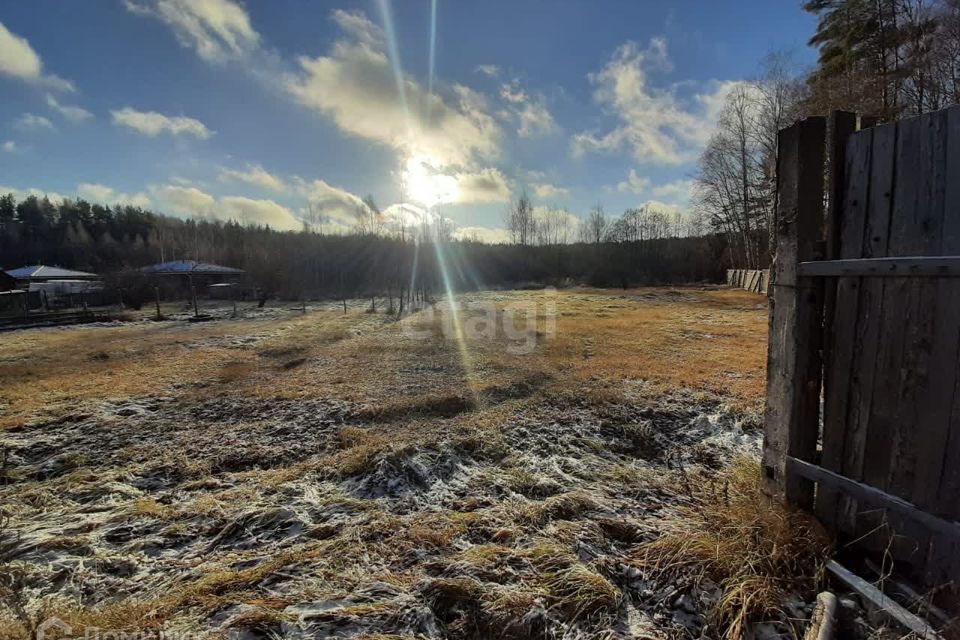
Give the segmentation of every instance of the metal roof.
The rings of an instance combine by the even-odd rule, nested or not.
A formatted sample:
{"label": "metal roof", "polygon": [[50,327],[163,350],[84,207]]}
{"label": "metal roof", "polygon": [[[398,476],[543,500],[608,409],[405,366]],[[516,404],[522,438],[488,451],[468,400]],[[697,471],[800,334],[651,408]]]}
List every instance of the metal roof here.
{"label": "metal roof", "polygon": [[36,279],[60,279],[71,278],[75,279],[98,278],[97,274],[42,265],[32,265],[6,271],[8,274],[19,280]]}
{"label": "metal roof", "polygon": [[150,274],[164,275],[169,274],[178,274],[189,275],[193,274],[206,275],[236,275],[244,273],[244,270],[214,264],[198,262],[191,260],[180,260],[150,265],[142,268],[143,272]]}

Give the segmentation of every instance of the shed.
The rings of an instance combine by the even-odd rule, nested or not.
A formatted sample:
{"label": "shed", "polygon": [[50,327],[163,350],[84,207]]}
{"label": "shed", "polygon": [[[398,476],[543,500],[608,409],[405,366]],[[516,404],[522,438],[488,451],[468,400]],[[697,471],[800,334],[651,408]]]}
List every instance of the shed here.
{"label": "shed", "polygon": [[212,286],[221,283],[234,283],[240,280],[245,274],[244,270],[226,266],[189,260],[179,260],[151,265],[141,268],[141,272],[153,281],[158,290],[162,290],[165,298],[176,297],[183,295],[205,294],[210,293]]}
{"label": "shed", "polygon": [[241,277],[245,272],[241,269],[190,260],[180,260],[155,264],[144,267],[140,270],[147,275],[170,275],[193,276],[204,276],[214,278],[221,277]]}
{"label": "shed", "polygon": [[9,270],[7,273],[17,281],[25,284],[43,282],[47,282],[53,280],[82,280],[89,281],[101,279],[97,274],[73,270],[54,266],[40,265],[32,265]]}

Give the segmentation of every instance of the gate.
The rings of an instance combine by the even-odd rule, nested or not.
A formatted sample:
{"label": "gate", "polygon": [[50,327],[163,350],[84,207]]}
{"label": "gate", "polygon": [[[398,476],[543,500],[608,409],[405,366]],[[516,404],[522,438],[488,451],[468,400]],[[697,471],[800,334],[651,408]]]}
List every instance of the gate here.
{"label": "gate", "polygon": [[[782,492],[790,503],[814,511],[843,547],[874,557],[931,589],[960,579],[960,281],[960,106],[877,127],[851,113],[835,112],[827,119],[809,118],[779,132],[777,254],[772,271],[764,468],[769,489]],[[829,193],[824,199],[825,175]]]}

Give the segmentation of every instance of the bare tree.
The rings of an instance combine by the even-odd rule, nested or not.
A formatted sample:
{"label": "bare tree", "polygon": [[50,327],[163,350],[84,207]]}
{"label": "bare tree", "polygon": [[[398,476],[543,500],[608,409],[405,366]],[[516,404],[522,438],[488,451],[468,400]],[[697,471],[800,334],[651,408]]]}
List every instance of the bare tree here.
{"label": "bare tree", "polygon": [[531,244],[534,239],[536,223],[533,204],[525,191],[516,201],[512,202],[508,206],[505,217],[505,224],[511,236],[512,242],[525,246]]}
{"label": "bare tree", "polygon": [[377,205],[372,195],[367,195],[356,205],[354,213],[356,231],[361,235],[381,235],[386,221],[384,216]]}
{"label": "bare tree", "polygon": [[609,223],[601,204],[598,203],[592,207],[586,219],[580,228],[581,241],[589,243],[600,243],[605,239],[609,227]]}

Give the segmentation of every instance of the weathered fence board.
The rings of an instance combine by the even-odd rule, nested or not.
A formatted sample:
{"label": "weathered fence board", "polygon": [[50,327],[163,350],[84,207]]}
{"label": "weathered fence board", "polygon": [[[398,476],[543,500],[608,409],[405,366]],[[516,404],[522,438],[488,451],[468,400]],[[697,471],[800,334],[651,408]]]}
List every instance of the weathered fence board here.
{"label": "weathered fence board", "polygon": [[[836,472],[842,471],[844,456],[844,425],[848,418],[848,402],[855,352],[854,347],[858,328],[857,303],[859,298],[860,278],[847,277],[838,279],[833,290],[825,295],[833,297],[832,308],[825,307],[825,315],[832,312],[832,325],[825,329],[828,350],[825,354],[825,385],[834,392],[825,395],[822,464],[826,469]],[[838,182],[845,176],[851,176],[842,186],[835,183],[831,185],[832,198],[843,193],[841,202],[834,204],[828,214],[828,233],[831,227],[836,235],[833,240],[828,242],[828,249],[834,253],[833,258],[842,259],[859,256],[862,250],[871,156],[872,130],[868,130],[851,140],[848,133],[846,145],[850,147],[850,153],[844,153],[842,161],[847,165],[842,176],[832,174],[832,179]],[[816,511],[821,520],[831,527],[835,520],[839,496],[837,492],[829,488],[818,493]]]}
{"label": "weathered fence board", "polygon": [[741,288],[759,293],[767,293],[770,275],[768,270],[727,269],[727,285],[733,287]]}
{"label": "weathered fence board", "polygon": [[[900,570],[932,587],[960,577],[960,378],[960,106],[943,111],[852,132],[853,115],[840,113],[831,116],[830,142],[810,120],[781,131],[778,246],[772,284],[764,465],[769,479],[793,503],[814,510],[827,527],[843,541],[867,552],[885,552]],[[830,198],[825,225],[822,209],[803,199],[822,192],[814,180],[800,188],[803,163],[817,157],[812,147],[829,148]],[[823,389],[822,433],[810,412]],[[827,260],[805,256],[818,240],[823,242]],[[822,386],[817,366],[823,353]],[[818,304],[819,291],[825,291],[824,303]]]}
{"label": "weathered fence board", "polygon": [[819,236],[823,223],[823,176],[825,119],[812,116],[781,132],[779,136],[777,254],[771,273],[773,292],[770,303],[769,335],[775,336],[768,349],[768,395],[765,413],[766,430],[765,435],[764,466],[768,479],[781,483],[789,501],[805,507],[813,507],[814,488],[812,483],[786,470],[786,457],[790,456],[803,460],[812,460],[816,454],[822,364],[820,351],[822,335],[823,281],[797,275],[798,263],[819,257]]}

